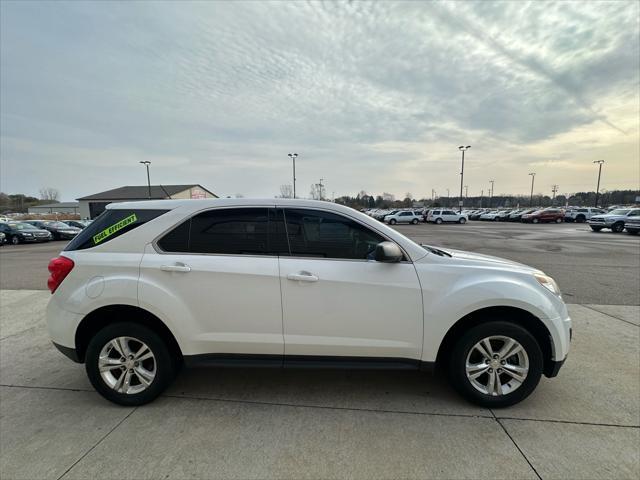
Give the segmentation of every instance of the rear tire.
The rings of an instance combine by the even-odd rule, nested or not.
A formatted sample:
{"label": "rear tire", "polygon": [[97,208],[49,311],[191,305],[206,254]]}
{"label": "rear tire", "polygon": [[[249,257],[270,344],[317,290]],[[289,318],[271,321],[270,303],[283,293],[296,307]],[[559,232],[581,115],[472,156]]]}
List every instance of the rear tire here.
{"label": "rear tire", "polygon": [[561,217],[557,217],[559,218],[556,218],[555,222],[559,224],[563,222],[563,219]]}
{"label": "rear tire", "polygon": [[536,224],[539,223],[539,219],[535,218],[532,220],[532,223]]}
{"label": "rear tire", "polygon": [[418,223],[418,219],[413,219],[411,222],[411,224],[416,225]]}
{"label": "rear tire", "polygon": [[578,223],[584,223],[586,221],[586,217],[584,215],[580,215],[576,217],[575,221]]}
{"label": "rear tire", "polygon": [[394,219],[390,219],[389,222],[390,225],[394,225],[398,222]]}
{"label": "rear tire", "polygon": [[[160,395],[174,379],[177,369],[177,361],[171,354],[169,348],[159,335],[147,327],[138,324],[121,322],[108,325],[93,336],[87,348],[85,360],[85,368],[90,381],[98,393],[108,400],[117,404],[127,406],[138,406],[150,402]],[[141,360],[137,363],[135,356],[139,351]],[[126,339],[126,348],[122,348],[122,339]],[[122,361],[123,357],[130,365],[125,366]],[[147,351],[151,353],[151,358],[147,358]],[[125,378],[129,378],[129,384],[126,384]],[[148,350],[142,349],[144,345]],[[103,366],[103,372],[99,365]]]}
{"label": "rear tire", "polygon": [[466,218],[463,217],[459,219],[459,223],[461,224],[465,224],[466,222]]}
{"label": "rear tire", "polygon": [[[513,405],[523,400],[533,392],[540,380],[543,369],[543,354],[536,340],[528,331],[516,324],[506,321],[494,321],[478,325],[465,332],[457,342],[451,353],[448,367],[448,373],[451,384],[468,401],[487,408],[499,408]],[[475,347],[490,338],[491,351],[485,350],[496,364],[492,368],[489,361]],[[507,346],[512,340],[515,344],[506,351],[510,351],[518,345],[523,349],[511,355],[495,358],[501,348]],[[472,380],[468,375],[474,375],[483,369],[482,364],[487,364],[483,373]],[[491,375],[498,379],[498,383],[491,383]],[[467,365],[478,365],[478,368],[467,368]],[[508,371],[516,372],[513,377]],[[520,377],[521,381],[516,379],[516,375]],[[486,387],[487,392],[480,391]],[[494,394],[488,393],[492,389]]]}
{"label": "rear tire", "polygon": [[435,223],[439,225],[443,223],[443,220],[441,218],[437,218],[435,221]]}
{"label": "rear tire", "polygon": [[11,239],[11,243],[14,245],[18,245],[20,242],[19,238],[17,236],[13,236]]}

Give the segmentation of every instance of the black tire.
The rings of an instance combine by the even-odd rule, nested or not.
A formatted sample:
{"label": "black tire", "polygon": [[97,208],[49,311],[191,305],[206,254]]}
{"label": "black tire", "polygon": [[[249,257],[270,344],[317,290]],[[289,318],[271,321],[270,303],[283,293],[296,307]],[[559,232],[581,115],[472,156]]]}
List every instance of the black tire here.
{"label": "black tire", "polygon": [[584,223],[586,221],[586,217],[583,215],[578,215],[575,220],[578,223]]}
{"label": "black tire", "polygon": [[539,223],[539,219],[535,218],[533,218],[532,223],[536,224]]}
{"label": "black tire", "polygon": [[[108,400],[117,404],[127,406],[138,406],[150,402],[160,395],[170,384],[173,380],[177,371],[177,360],[172,356],[168,347],[161,337],[152,330],[142,325],[122,322],[109,325],[101,330],[91,339],[87,348],[85,360],[85,368],[90,381],[98,393]],[[133,394],[120,393],[111,388],[101,377],[98,364],[98,359],[101,351],[105,345],[116,337],[132,337],[145,343],[152,352],[155,358],[156,366],[155,376],[150,385],[143,391]]]}
{"label": "black tire", "polygon": [[11,238],[11,242],[13,245],[17,245],[20,244],[20,240],[18,236],[12,236]]}
{"label": "black tire", "polygon": [[621,233],[624,229],[624,222],[617,222],[612,225],[611,230],[614,233]]}
{"label": "black tire", "polygon": [[[501,320],[484,323],[472,328],[464,333],[456,343],[450,355],[448,367],[448,376],[453,387],[466,399],[471,402],[486,408],[499,408],[513,405],[523,400],[531,394],[539,382],[543,369],[543,354],[535,338],[525,328],[510,322]],[[513,391],[504,395],[493,396],[481,392],[475,388],[467,377],[465,366],[467,357],[474,346],[483,339],[491,336],[505,336],[514,339],[523,347],[529,360],[529,367],[527,375],[523,383]]]}
{"label": "black tire", "polygon": [[443,223],[443,220],[441,218],[437,218],[435,221],[435,223],[439,225]]}
{"label": "black tire", "polygon": [[393,225],[397,223],[398,222],[394,219],[390,219],[389,222],[390,225]]}
{"label": "black tire", "polygon": [[466,222],[466,218],[463,217],[459,219],[459,224],[465,224]]}
{"label": "black tire", "polygon": [[559,218],[556,218],[555,222],[558,223],[558,224],[563,222],[563,219],[561,217],[557,217]]}
{"label": "black tire", "polygon": [[600,232],[602,229],[602,227],[599,227],[591,226],[591,229],[595,232]]}
{"label": "black tire", "polygon": [[413,219],[411,222],[411,224],[416,225],[418,223],[418,219]]}

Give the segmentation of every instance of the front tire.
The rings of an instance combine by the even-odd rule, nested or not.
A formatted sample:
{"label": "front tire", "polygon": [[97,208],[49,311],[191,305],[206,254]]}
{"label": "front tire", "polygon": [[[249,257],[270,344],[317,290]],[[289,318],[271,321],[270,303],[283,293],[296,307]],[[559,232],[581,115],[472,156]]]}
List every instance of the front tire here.
{"label": "front tire", "polygon": [[532,223],[536,224],[539,223],[539,219],[535,218],[532,220]]}
{"label": "front tire", "polygon": [[139,406],[152,401],[166,389],[174,378],[176,370],[176,363],[163,339],[149,328],[135,323],[114,323],[100,330],[90,341],[86,351],[85,368],[90,381],[96,390],[106,399],[117,404],[127,406]]}
{"label": "front tire", "polygon": [[439,225],[443,223],[443,220],[441,218],[437,218],[435,221],[435,223]]}
{"label": "front tire", "polygon": [[14,245],[16,245],[20,244],[20,241],[18,237],[17,236],[13,236],[11,239],[11,243]]}
{"label": "front tire", "polygon": [[472,328],[463,334],[456,344],[450,356],[448,372],[451,384],[468,401],[487,408],[499,408],[513,405],[523,400],[533,392],[540,380],[543,369],[543,356],[540,347],[535,339],[528,331],[516,324],[506,321],[491,321]]}
{"label": "front tire", "polygon": [[563,222],[563,219],[559,217],[557,218],[556,218],[555,222],[559,224]]}
{"label": "front tire", "polygon": [[621,233],[624,229],[624,223],[622,222],[618,222],[614,224],[613,224],[611,228],[612,232],[617,233]]}
{"label": "front tire", "polygon": [[390,219],[389,222],[390,225],[394,225],[398,222],[394,219]]}
{"label": "front tire", "polygon": [[461,224],[465,224],[466,222],[466,218],[463,217],[459,219],[459,223]]}
{"label": "front tire", "polygon": [[413,219],[411,222],[411,224],[415,225],[418,224],[418,219]]}

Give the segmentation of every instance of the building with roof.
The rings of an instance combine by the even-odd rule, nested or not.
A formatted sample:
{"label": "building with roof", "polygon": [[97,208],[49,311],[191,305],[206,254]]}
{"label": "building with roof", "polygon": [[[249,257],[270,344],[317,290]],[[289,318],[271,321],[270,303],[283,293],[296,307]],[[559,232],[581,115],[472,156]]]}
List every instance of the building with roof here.
{"label": "building with roof", "polygon": [[79,214],[79,202],[58,202],[56,203],[48,204],[31,206],[27,209],[29,214],[52,214],[56,213],[61,214]]}
{"label": "building with roof", "polygon": [[82,218],[95,218],[103,211],[108,204],[118,202],[148,200],[187,199],[219,198],[215,194],[198,184],[189,184],[187,185],[159,185],[125,186],[83,197],[77,199],[79,203],[79,213]]}

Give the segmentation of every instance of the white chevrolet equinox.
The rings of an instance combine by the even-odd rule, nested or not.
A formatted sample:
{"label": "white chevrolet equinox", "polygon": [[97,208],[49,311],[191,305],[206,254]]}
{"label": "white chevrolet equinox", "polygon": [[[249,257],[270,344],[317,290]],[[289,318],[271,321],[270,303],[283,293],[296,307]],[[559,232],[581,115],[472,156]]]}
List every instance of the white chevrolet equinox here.
{"label": "white chevrolet equinox", "polygon": [[536,387],[542,374],[553,378],[562,366],[569,349],[571,321],[556,282],[537,269],[498,258],[419,245],[389,227],[350,208],[326,202],[295,200],[216,199],[212,200],[170,200],[112,204],[49,263],[51,298],[46,311],[49,333],[58,350],[77,362],[84,362],[89,379],[100,394],[119,405],[139,405],[151,401],[169,386],[182,365],[416,369],[442,368],[458,392],[471,401],[486,407],[508,406],[525,399]]}

